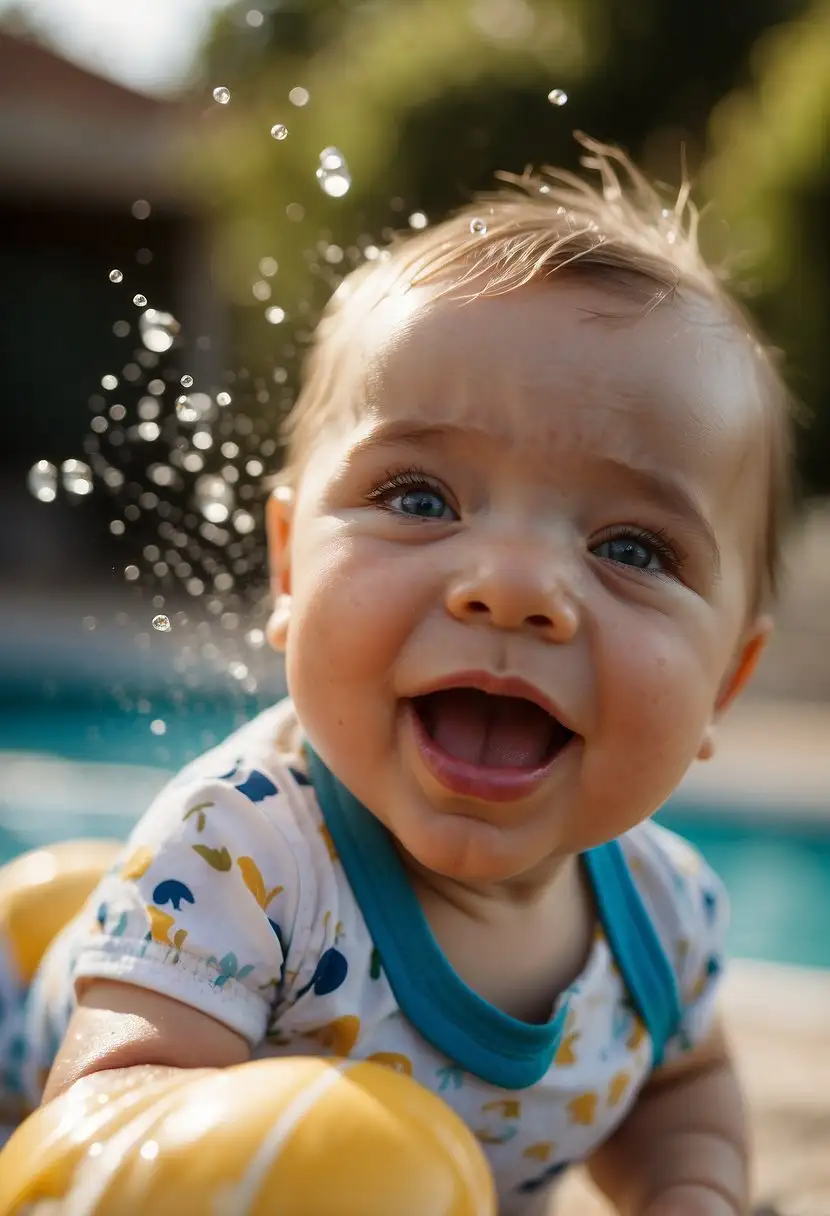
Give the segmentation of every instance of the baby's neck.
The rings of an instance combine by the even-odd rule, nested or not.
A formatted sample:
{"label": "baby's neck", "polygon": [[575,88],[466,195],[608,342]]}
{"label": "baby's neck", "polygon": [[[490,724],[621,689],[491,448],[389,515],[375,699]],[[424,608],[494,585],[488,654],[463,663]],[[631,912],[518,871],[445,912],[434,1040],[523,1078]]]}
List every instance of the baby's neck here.
{"label": "baby's neck", "polygon": [[444,954],[460,977],[486,1000],[524,1022],[540,1023],[549,1020],[557,998],[583,971],[590,952],[596,920],[589,886],[578,858],[564,858],[547,874],[547,882],[521,881],[478,886],[466,884],[427,871],[405,856],[404,861],[423,911]]}
{"label": "baby's neck", "polygon": [[497,882],[464,882],[428,870],[398,846],[402,860],[416,891],[427,893],[474,919],[487,919],[491,916],[525,915],[541,907],[548,909],[557,904],[567,905],[578,901],[583,882],[578,858],[570,857],[548,859],[531,871]]}

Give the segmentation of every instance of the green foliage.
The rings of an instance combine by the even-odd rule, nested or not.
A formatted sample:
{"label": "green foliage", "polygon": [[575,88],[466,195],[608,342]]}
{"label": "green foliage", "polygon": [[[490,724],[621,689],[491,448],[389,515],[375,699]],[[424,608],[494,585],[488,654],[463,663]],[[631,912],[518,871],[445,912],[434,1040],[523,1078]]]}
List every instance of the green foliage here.
{"label": "green foliage", "polygon": [[752,55],[753,79],[747,87],[735,91],[712,113],[712,152],[703,183],[732,227],[734,242],[744,253],[753,281],[752,307],[784,353],[792,386],[814,420],[811,429],[801,433],[801,466],[807,489],[830,491],[830,361],[827,354],[826,330],[830,303],[830,162],[827,143],[830,130],[830,2],[818,0],[802,20],[772,31],[757,44]]}

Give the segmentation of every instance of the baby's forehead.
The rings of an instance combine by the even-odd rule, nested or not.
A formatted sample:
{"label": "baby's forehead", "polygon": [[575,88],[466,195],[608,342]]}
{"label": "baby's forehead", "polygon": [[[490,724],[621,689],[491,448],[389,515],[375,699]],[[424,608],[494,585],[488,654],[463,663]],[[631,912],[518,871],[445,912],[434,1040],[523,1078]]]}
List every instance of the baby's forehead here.
{"label": "baby's forehead", "polygon": [[499,296],[474,298],[459,291],[440,295],[421,289],[384,300],[373,312],[361,339],[361,412],[367,421],[421,417],[437,425],[491,429],[494,439],[508,443],[598,443],[612,431],[636,445],[638,432],[647,431],[653,446],[663,442],[691,446],[748,448],[760,405],[753,346],[720,304],[689,292],[646,309],[641,298],[589,277],[562,276],[560,280],[529,285]]}

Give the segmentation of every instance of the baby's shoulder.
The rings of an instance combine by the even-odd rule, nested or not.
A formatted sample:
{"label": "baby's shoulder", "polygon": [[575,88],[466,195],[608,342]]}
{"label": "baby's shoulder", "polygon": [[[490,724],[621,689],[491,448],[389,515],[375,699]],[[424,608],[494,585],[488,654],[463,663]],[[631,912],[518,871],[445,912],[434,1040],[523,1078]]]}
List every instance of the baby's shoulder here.
{"label": "baby's shoulder", "polygon": [[322,817],[312,786],[304,770],[301,752],[285,746],[286,720],[292,709],[282,702],[267,709],[216,746],[189,763],[162,788],[132,834],[131,843],[150,847],[174,840],[184,833],[209,836],[233,856],[243,850],[256,857],[261,852],[277,852],[291,858],[298,870],[315,870],[325,865],[328,854]]}
{"label": "baby's shoulder", "polygon": [[636,826],[619,839],[634,883],[650,914],[655,927],[665,946],[675,956],[680,952],[714,948],[715,943],[722,943],[728,926],[729,912],[728,899],[724,884],[696,847],[680,835],[650,820]]}

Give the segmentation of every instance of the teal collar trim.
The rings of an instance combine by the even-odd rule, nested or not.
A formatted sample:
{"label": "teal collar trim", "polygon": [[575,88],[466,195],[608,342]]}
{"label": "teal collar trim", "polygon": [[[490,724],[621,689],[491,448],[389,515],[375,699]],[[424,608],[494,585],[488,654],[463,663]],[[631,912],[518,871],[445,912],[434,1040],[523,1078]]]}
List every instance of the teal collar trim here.
{"label": "teal collar trim", "polygon": [[[421,1035],[457,1066],[491,1084],[510,1090],[524,1089],[538,1082],[549,1070],[560,1045],[568,1010],[567,992],[550,1022],[541,1025],[521,1022],[484,1000],[456,974],[434,937],[387,829],[337,780],[311,748],[306,746],[309,772],[321,811],[401,1011]],[[661,1061],[666,1041],[676,1030],[682,1016],[675,974],[633,880],[620,843],[615,840],[583,854],[602,926],[633,1002],[651,1038],[654,1065]]]}

